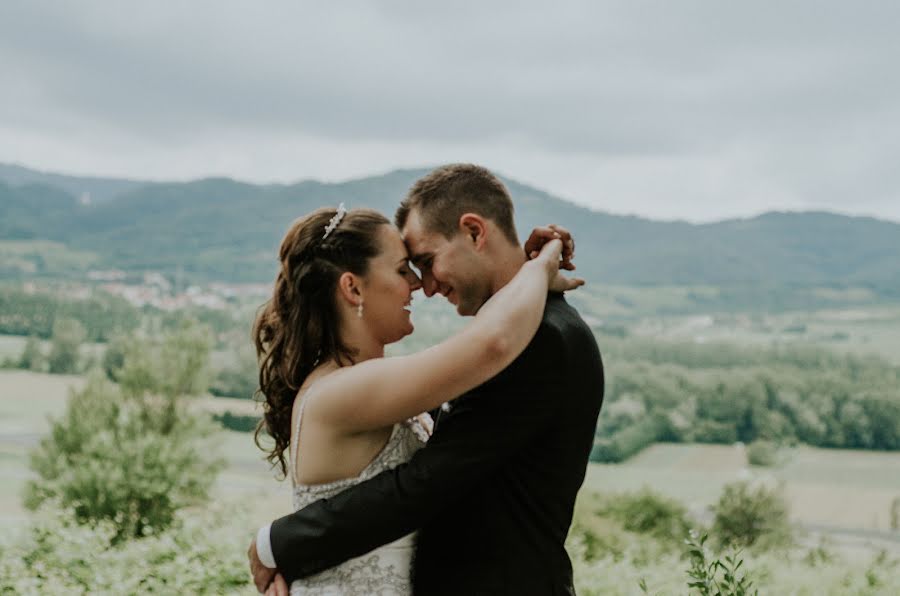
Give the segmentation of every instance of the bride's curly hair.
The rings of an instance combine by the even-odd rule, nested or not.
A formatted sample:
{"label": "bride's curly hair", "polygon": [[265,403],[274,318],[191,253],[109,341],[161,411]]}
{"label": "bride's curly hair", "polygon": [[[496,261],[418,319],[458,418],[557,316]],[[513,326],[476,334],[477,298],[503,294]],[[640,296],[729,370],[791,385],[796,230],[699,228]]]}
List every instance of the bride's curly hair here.
{"label": "bride's curly hair", "polygon": [[[257,314],[252,333],[259,365],[259,392],[264,397],[263,416],[253,436],[257,446],[268,454],[266,459],[273,467],[278,465],[284,475],[288,473],[284,453],[290,443],[292,409],[299,388],[318,363],[334,359],[341,365],[352,363],[355,352],[341,341],[336,294],[337,281],[344,272],[366,275],[370,259],[381,253],[377,233],[381,226],[390,224],[388,219],[376,211],[365,209],[349,210],[338,225],[323,239],[326,227],[338,211],[333,208],[322,208],[296,220],[288,230],[280,245],[280,268],[274,284],[273,294]],[[260,435],[264,432],[274,438],[275,445],[270,449],[260,444]]]}

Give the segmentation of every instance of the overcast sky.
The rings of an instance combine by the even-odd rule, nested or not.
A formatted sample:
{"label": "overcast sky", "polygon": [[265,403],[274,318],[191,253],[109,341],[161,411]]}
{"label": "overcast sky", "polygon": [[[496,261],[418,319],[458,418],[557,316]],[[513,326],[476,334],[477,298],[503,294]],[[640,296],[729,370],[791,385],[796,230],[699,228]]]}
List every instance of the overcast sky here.
{"label": "overcast sky", "polygon": [[344,179],[453,161],[473,161],[562,197],[598,209],[662,219],[715,220],[773,210],[827,210],[900,220],[900,2],[793,1],[451,2],[236,2],[219,0],[180,2],[55,2],[6,0],[0,6],[0,161],[66,173],[181,180],[218,174],[255,182]]}

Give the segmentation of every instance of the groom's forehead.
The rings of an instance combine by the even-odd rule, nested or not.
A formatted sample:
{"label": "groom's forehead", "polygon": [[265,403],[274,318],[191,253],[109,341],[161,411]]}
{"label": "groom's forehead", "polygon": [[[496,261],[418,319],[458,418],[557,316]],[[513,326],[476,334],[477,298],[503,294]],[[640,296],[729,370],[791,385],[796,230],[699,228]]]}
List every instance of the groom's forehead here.
{"label": "groom's forehead", "polygon": [[410,218],[401,233],[409,255],[410,260],[418,266],[433,256],[443,243],[444,238],[439,232],[435,232],[427,229],[421,225],[421,220]]}
{"label": "groom's forehead", "polygon": [[404,230],[403,237],[410,259],[416,262],[424,259],[433,254],[433,247],[427,235],[415,234],[408,234]]}
{"label": "groom's forehead", "polygon": [[411,254],[422,250],[422,246],[428,244],[430,237],[429,233],[417,211],[413,209],[410,213],[401,231],[401,234],[406,245]]}

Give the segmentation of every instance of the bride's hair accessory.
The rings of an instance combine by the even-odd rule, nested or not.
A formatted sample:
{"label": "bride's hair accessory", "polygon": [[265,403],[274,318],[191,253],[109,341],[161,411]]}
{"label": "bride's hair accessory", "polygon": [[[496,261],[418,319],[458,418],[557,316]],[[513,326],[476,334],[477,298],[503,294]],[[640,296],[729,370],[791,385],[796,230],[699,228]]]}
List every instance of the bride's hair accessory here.
{"label": "bride's hair accessory", "polygon": [[337,208],[337,212],[330,220],[326,228],[323,236],[323,240],[327,238],[332,231],[337,227],[345,215],[346,215],[347,211],[343,202],[341,202]]}

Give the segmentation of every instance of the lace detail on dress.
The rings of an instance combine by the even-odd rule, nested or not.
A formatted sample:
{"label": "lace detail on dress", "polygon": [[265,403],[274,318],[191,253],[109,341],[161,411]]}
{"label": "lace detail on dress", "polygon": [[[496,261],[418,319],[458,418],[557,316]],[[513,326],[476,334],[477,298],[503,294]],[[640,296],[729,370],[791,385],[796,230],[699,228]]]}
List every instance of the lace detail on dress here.
{"label": "lace detail on dress", "polygon": [[[303,579],[291,582],[291,596],[408,596],[412,595],[411,568],[415,547],[415,532],[361,556],[347,561],[340,565]],[[409,460],[416,451],[424,445],[430,434],[430,418],[423,420],[414,417],[406,422],[394,425],[391,435],[384,447],[358,476],[328,483],[311,485],[294,482],[293,497],[294,510],[298,510],[317,500],[333,496],[350,487]],[[293,478],[296,465],[297,447],[292,446],[291,469]],[[298,438],[303,407],[301,403],[294,436]]]}

